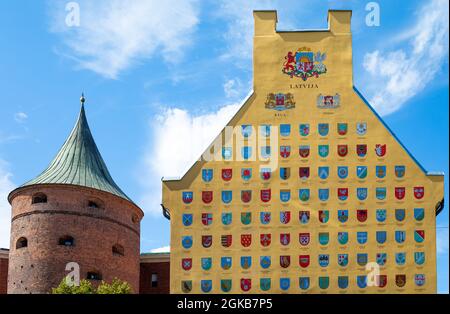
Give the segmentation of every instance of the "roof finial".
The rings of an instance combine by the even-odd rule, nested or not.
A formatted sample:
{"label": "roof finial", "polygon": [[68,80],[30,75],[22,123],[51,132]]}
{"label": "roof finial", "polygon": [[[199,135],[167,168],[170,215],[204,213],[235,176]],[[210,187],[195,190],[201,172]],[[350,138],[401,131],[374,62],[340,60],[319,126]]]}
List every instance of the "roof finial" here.
{"label": "roof finial", "polygon": [[84,93],[83,92],[80,98],[80,101],[83,106],[85,102],[85,100]]}

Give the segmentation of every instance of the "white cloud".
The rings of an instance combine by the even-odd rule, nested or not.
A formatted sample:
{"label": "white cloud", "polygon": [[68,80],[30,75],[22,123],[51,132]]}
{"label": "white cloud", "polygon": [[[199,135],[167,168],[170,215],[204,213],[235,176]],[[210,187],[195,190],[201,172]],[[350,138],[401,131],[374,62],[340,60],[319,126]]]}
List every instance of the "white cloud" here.
{"label": "white cloud", "polygon": [[150,250],[151,253],[165,253],[170,252],[170,246],[168,246],[170,245],[166,246]]}
{"label": "white cloud", "polygon": [[11,180],[12,174],[8,171],[6,162],[0,159],[0,247],[5,248],[9,248],[10,242],[10,236],[11,214],[11,208],[7,200],[8,194],[16,187]]}
{"label": "white cloud", "polygon": [[153,0],[98,0],[94,1],[78,0],[80,11],[80,25],[71,27],[66,25],[66,15],[70,13],[65,10],[65,2],[50,0],[51,31],[59,33],[65,46],[63,50],[57,49],[58,53],[73,59],[80,68],[91,70],[107,78],[116,79],[120,72],[145,59],[155,56],[162,56],[166,62],[177,63],[183,54],[183,49],[189,45],[192,39],[192,35],[198,23],[198,17],[197,0],[167,0],[163,1]]}
{"label": "white cloud", "polygon": [[369,88],[372,92],[371,102],[380,115],[388,115],[400,109],[406,102],[424,89],[440,71],[448,58],[449,14],[448,16],[449,4],[447,0],[434,0],[418,10],[416,26],[399,36],[400,44],[406,44],[405,48],[389,51],[376,50],[365,55],[363,66],[370,75],[367,80],[370,84]]}
{"label": "white cloud", "polygon": [[448,255],[449,249],[449,232],[448,227],[437,226],[436,239],[436,243],[437,253],[440,254],[444,254]]}
{"label": "white cloud", "polygon": [[218,111],[199,115],[195,115],[185,110],[177,108],[164,109],[163,113],[151,119],[149,124],[150,128],[150,139],[147,145],[140,176],[145,179],[141,182],[144,188],[141,206],[146,212],[161,215],[161,209],[160,205],[161,197],[161,183],[156,180],[151,180],[147,178],[178,177],[183,175],[194,162],[198,160],[205,149],[209,146],[238,110],[242,104],[231,104],[221,107]]}
{"label": "white cloud", "polygon": [[28,119],[28,115],[26,113],[22,112],[19,112],[15,113],[14,117],[15,121],[19,123],[23,123]]}
{"label": "white cloud", "polygon": [[232,79],[227,79],[223,85],[223,89],[226,97],[233,100],[237,99],[241,99],[247,93],[250,88],[251,81],[247,83],[249,84],[244,84],[239,78],[236,78]]}

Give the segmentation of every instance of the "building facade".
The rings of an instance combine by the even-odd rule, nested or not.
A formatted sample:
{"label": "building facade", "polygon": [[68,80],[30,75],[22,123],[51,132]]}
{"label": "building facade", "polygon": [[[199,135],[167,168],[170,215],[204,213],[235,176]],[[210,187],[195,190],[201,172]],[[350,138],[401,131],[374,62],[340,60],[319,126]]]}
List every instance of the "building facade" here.
{"label": "building facade", "polygon": [[48,293],[61,282],[70,270],[79,271],[80,279],[89,279],[95,286],[102,280],[110,282],[116,277],[129,283],[135,293],[139,293],[140,249],[140,222],[143,217],[143,211],[126,196],[113,180],[97,148],[88,125],[84,108],[84,97],[82,97],[79,117],[71,133],[50,165],[37,177],[9,193],[8,199],[12,207],[12,218],[8,273],[8,293]]}
{"label": "building facade", "polygon": [[254,16],[255,25],[253,62],[254,78],[253,92],[203,155],[179,180],[163,180],[163,208],[171,223],[170,293],[436,293],[436,215],[443,207],[443,175],[428,173],[401,143],[353,85],[351,11],[328,11],[328,30],[276,31],[277,16],[275,11],[255,11]]}

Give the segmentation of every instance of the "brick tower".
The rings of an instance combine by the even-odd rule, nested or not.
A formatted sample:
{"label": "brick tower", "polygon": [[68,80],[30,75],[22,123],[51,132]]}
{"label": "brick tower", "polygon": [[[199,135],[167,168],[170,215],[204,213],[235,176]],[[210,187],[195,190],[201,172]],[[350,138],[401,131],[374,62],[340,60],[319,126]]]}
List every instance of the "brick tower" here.
{"label": "brick tower", "polygon": [[142,210],[129,198],[123,192],[113,180],[97,148],[89,128],[85,114],[84,105],[85,100],[82,95],[79,117],[71,133],[54,159],[45,171],[36,178],[9,193],[8,199],[12,207],[12,218],[8,278],[8,293],[49,293],[67,274],[66,265],[71,262],[78,263],[80,271],[80,279],[89,279],[95,285],[102,280],[109,282],[115,277],[128,282],[135,293],[139,292],[140,223],[143,216]]}

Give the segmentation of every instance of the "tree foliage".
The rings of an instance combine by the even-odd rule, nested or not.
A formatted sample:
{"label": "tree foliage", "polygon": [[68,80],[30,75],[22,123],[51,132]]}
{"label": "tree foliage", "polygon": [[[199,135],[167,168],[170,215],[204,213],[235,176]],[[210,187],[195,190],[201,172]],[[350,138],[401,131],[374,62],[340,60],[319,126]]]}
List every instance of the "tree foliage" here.
{"label": "tree foliage", "polygon": [[117,278],[114,278],[112,282],[108,283],[103,280],[97,289],[93,287],[90,281],[84,279],[80,281],[80,285],[69,285],[65,277],[56,288],[52,288],[52,294],[132,294],[132,289],[128,283]]}

